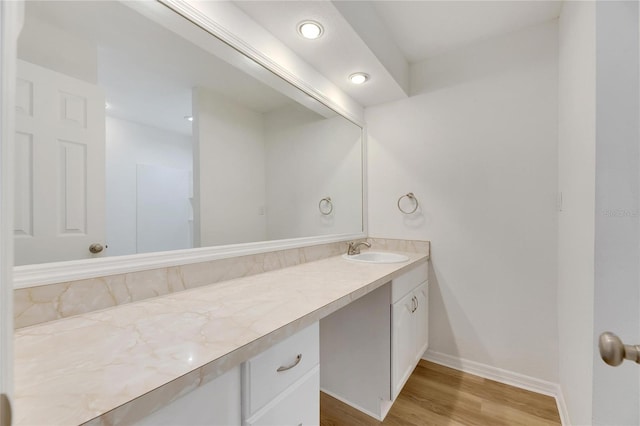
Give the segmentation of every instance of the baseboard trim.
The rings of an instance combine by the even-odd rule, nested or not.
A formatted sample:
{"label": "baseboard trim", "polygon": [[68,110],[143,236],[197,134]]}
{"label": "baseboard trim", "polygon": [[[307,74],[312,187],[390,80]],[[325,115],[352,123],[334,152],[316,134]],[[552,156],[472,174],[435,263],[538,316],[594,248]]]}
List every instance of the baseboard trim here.
{"label": "baseboard trim", "polygon": [[321,387],[320,390],[324,393],[357,410],[379,421],[383,421],[383,418],[380,418],[380,415],[377,415],[357,405],[347,400],[336,394]]}
{"label": "baseboard trim", "polygon": [[572,424],[570,420],[569,413],[564,395],[560,386],[558,385],[557,395],[555,396],[558,409],[562,425],[565,426],[569,426]]}
{"label": "baseboard trim", "polygon": [[557,384],[521,374],[476,362],[429,350],[427,350],[422,358],[428,361],[464,372],[519,388],[553,397],[555,398],[562,425],[566,426],[570,425],[566,404],[560,386]]}

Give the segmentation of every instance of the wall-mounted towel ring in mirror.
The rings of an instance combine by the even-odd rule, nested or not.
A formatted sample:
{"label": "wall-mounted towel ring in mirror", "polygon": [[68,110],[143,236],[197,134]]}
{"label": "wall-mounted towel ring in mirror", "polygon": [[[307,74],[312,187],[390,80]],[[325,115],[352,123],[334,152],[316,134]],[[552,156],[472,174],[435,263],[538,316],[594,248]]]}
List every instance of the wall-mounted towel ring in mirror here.
{"label": "wall-mounted towel ring in mirror", "polygon": [[[419,206],[419,203],[417,199],[414,194],[411,192],[404,195],[399,198],[397,204],[398,208],[402,213],[406,214],[410,214],[415,213]],[[401,206],[401,202],[404,197],[411,199],[415,205],[413,209],[409,211],[404,210]]]}
{"label": "wall-mounted towel ring in mirror", "polygon": [[328,215],[332,213],[333,209],[333,205],[330,197],[326,197],[321,199],[318,205],[320,213],[323,215]]}

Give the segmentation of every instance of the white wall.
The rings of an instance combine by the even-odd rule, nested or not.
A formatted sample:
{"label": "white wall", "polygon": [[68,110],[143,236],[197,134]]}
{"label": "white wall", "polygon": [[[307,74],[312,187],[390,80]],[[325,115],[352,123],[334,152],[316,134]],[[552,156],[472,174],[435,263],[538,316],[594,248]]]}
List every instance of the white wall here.
{"label": "white wall", "polygon": [[[640,150],[639,129],[640,112],[639,19],[638,1],[621,2],[613,1],[596,3],[596,132],[595,289],[594,338],[604,331],[613,331],[627,344],[640,344],[640,326],[638,313],[640,309],[640,194]],[[628,361],[614,369],[602,363],[594,346],[593,424],[640,425],[639,409],[640,393],[640,370],[636,364]]]}
{"label": "white wall", "polygon": [[24,26],[18,41],[18,58],[91,83],[97,83],[97,48],[95,44],[39,18],[34,15],[42,3],[36,2],[25,2],[26,9]]}
{"label": "white wall", "polygon": [[265,169],[264,158],[265,154],[263,130],[264,126],[262,114],[245,107],[212,91],[202,88],[195,88],[193,92],[193,104],[195,157],[198,161],[194,168],[194,235],[196,247],[200,236],[200,246],[207,246],[250,242],[266,240],[265,191]]}
{"label": "white wall", "polygon": [[136,164],[154,165],[192,171],[193,151],[191,138],[185,135],[107,116],[105,125],[106,129],[106,232],[108,249],[106,253],[110,256],[136,253]]}
{"label": "white wall", "polygon": [[[471,45],[412,66],[412,98],[367,109],[369,156],[369,219],[371,236],[431,240],[433,273],[430,278],[430,350],[545,380],[557,382],[557,223],[556,202],[557,180],[557,22],[550,23]],[[412,191],[422,204],[418,215],[405,216],[395,207],[398,197]]]}
{"label": "white wall", "polygon": [[595,77],[595,2],[565,2],[559,22],[559,136],[558,140],[559,170],[558,183],[562,198],[562,210],[558,218],[558,318],[559,340],[559,382],[565,399],[569,417],[573,425],[586,425],[592,423],[593,369],[594,240],[595,212]]}
{"label": "white wall", "polygon": [[[362,231],[362,185],[361,128],[341,117],[325,118],[296,103],[265,114],[267,206],[267,235],[269,239],[280,239],[343,233],[356,233]],[[334,209],[330,215],[321,215],[318,205],[320,200],[327,196],[331,198]]]}

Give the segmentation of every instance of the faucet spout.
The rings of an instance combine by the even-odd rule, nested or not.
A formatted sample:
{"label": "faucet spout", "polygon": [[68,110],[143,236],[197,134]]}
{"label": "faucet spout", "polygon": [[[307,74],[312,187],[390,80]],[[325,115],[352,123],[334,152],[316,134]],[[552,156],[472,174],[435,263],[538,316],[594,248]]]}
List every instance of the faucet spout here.
{"label": "faucet spout", "polygon": [[349,242],[348,248],[347,255],[352,256],[350,255],[355,255],[360,254],[360,247],[364,245],[365,246],[369,248],[371,247],[371,244],[367,242],[361,242],[357,243],[353,242]]}

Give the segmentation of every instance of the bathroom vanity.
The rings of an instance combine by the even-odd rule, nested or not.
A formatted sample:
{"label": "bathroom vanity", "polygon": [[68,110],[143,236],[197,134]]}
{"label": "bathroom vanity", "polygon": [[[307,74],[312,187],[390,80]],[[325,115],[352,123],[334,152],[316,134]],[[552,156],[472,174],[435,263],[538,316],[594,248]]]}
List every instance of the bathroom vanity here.
{"label": "bathroom vanity", "polygon": [[[420,263],[386,284],[250,359],[238,367],[142,420],[139,424],[154,425],[180,422],[220,425],[237,424],[252,425],[307,425],[318,424],[320,390],[382,421],[428,346],[428,263]],[[211,403],[212,394],[217,401],[224,400],[226,405],[219,407]],[[229,393],[236,395],[239,388],[242,396],[229,400]]]}
{"label": "bathroom vanity", "polygon": [[[427,254],[405,253],[410,258],[406,263],[384,264],[365,264],[348,261],[338,256],[77,316],[22,329],[16,331],[15,396],[15,425],[48,424],[114,424],[130,423],[149,424],[193,423],[254,425],[280,423],[305,424],[318,422],[319,394],[322,381],[321,375],[326,363],[328,373],[333,367],[322,356],[333,343],[326,339],[331,322],[345,316],[363,316],[370,307],[369,321],[360,324],[362,336],[373,330],[380,357],[391,361],[369,372],[383,371],[388,381],[380,388],[389,405],[414,365],[420,335],[426,339],[426,321],[408,320],[427,306],[420,294],[426,279]],[[334,347],[334,353],[353,360],[353,346]],[[340,395],[341,389],[327,389],[349,403],[349,394]],[[391,319],[383,329],[372,329],[371,320],[383,324]],[[345,330],[357,330],[354,323],[343,323]],[[402,315],[402,305],[412,316]],[[343,371],[344,378],[354,377]]]}

